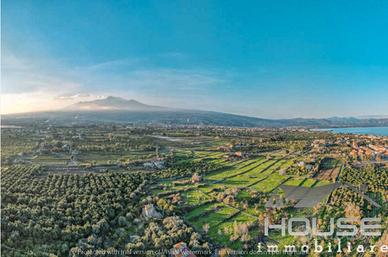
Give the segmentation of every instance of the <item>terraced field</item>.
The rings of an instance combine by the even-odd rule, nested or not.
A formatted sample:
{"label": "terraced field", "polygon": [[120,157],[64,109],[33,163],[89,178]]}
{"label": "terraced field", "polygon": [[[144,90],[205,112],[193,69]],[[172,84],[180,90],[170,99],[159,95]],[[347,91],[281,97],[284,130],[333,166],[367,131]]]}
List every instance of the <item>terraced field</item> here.
{"label": "terraced field", "polygon": [[[195,153],[195,159],[202,160],[206,159],[211,162],[222,164],[225,168],[209,172],[204,175],[200,185],[189,184],[184,186],[174,186],[172,181],[164,181],[162,184],[167,187],[164,192],[180,190],[180,194],[185,206],[191,206],[191,210],[184,215],[185,220],[197,230],[203,233],[207,233],[214,242],[235,249],[242,249],[243,241],[239,239],[231,240],[233,233],[233,228],[238,224],[250,224],[249,231],[249,237],[254,238],[259,235],[258,216],[266,211],[264,204],[256,204],[243,207],[246,202],[252,200],[251,192],[255,192],[268,197],[273,193],[281,191],[279,187],[281,184],[293,186],[314,187],[331,183],[327,181],[320,181],[312,178],[304,177],[297,177],[286,175],[284,171],[293,164],[297,157],[292,155],[278,155],[270,157],[259,156],[251,159],[247,159],[232,161],[226,159],[226,154],[222,152],[212,152],[200,151]],[[236,190],[232,203],[228,203],[221,201],[216,197],[220,194],[229,190]],[[293,238],[281,237],[276,237],[276,233],[273,239],[280,244],[288,243]],[[290,211],[290,215],[301,215],[307,211],[304,210]]]}
{"label": "terraced field", "polygon": [[227,170],[219,172],[216,172],[207,176],[205,176],[205,179],[215,181],[226,179],[237,174],[237,172],[243,172],[248,170],[256,165],[256,161],[260,160],[259,159],[257,160],[239,161],[234,163],[228,162],[227,163],[231,168]]}
{"label": "terraced field", "polygon": [[[228,244],[234,249],[242,249],[242,244],[244,243],[238,240],[237,240],[233,242],[230,241],[230,239],[232,228],[235,223],[252,223],[256,221],[254,217],[251,216],[244,213],[239,213],[239,214],[235,216],[231,219],[225,221],[221,223],[217,226],[210,229],[209,231],[209,235],[218,243],[224,245],[228,245]],[[258,233],[258,230],[255,234],[253,229],[250,234],[252,236],[256,236],[254,235]]]}
{"label": "terraced field", "polygon": [[188,218],[189,223],[190,223],[199,230],[202,230],[202,228],[205,224],[209,224],[209,228],[214,228],[223,223],[223,222],[239,212],[239,210],[222,204],[218,205],[219,204],[213,204],[204,210],[206,211],[201,212],[196,216],[192,216],[189,220]]}
{"label": "terraced field", "polygon": [[186,191],[181,194],[185,202],[191,205],[198,205],[207,200],[209,200],[209,196],[208,198],[202,191],[193,189],[192,190]]}

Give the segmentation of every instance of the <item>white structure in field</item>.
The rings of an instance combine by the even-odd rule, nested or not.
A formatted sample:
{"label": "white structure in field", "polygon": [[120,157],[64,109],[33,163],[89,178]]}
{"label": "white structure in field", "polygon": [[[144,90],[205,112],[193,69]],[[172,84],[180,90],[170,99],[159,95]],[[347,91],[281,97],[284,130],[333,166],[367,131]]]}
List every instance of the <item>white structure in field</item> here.
{"label": "white structure in field", "polygon": [[158,219],[162,218],[162,216],[155,208],[153,204],[148,204],[146,205],[145,205],[142,212],[145,217],[149,218],[153,218]]}

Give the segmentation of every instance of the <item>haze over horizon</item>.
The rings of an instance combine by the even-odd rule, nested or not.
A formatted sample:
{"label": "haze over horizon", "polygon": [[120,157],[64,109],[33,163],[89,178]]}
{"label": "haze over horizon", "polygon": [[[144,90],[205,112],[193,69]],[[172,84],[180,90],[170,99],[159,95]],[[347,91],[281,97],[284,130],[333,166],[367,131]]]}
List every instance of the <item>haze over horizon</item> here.
{"label": "haze over horizon", "polygon": [[292,118],[296,117],[319,118],[338,116],[352,117],[388,114],[388,20],[388,2],[382,1],[361,2],[329,1],[319,3],[287,1],[283,2],[262,1],[245,5],[236,2],[222,1],[173,2],[169,1],[67,1],[16,1],[2,1],[2,73],[1,114],[59,109],[77,102],[99,99],[112,95],[136,100],[146,104],[179,108],[209,110],[267,118]]}
{"label": "haze over horizon", "polygon": [[[96,99],[85,101],[79,101],[61,108],[48,110],[36,111],[39,112],[64,112],[103,111],[160,111],[205,111],[209,110],[201,109],[177,108],[173,106],[160,106],[150,105],[146,103],[137,101],[136,99],[129,99],[123,98],[119,96],[108,96],[104,97],[100,97]],[[324,119],[346,118],[369,119],[384,119],[388,118],[388,115],[366,115],[362,116],[355,116],[341,117],[337,116],[325,117],[321,117]],[[288,117],[288,119],[297,119],[301,118],[310,119],[314,119],[314,117]],[[30,113],[28,112],[21,112],[19,113],[13,113],[5,114],[3,115],[21,114]],[[264,118],[266,117],[257,117],[250,115],[240,114],[246,117]],[[236,113],[227,113],[230,114],[234,114],[241,115]],[[226,113],[224,112],[215,112],[218,113]],[[272,118],[275,120],[277,118]]]}

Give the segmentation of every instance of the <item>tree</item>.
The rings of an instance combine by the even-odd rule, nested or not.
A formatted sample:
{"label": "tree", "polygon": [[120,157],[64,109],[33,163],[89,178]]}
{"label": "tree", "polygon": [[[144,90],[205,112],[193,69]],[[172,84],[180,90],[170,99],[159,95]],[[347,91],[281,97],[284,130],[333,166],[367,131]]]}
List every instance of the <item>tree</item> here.
{"label": "tree", "polygon": [[230,256],[230,255],[232,252],[233,251],[229,248],[221,248],[218,252],[219,257],[225,257]]}
{"label": "tree", "polygon": [[359,223],[362,217],[360,216],[362,216],[361,212],[360,207],[353,203],[347,203],[344,211],[345,217],[350,218],[357,220],[354,222]]}
{"label": "tree", "polygon": [[202,227],[202,228],[205,234],[206,233],[207,234],[209,230],[210,226],[208,223],[205,223]]}

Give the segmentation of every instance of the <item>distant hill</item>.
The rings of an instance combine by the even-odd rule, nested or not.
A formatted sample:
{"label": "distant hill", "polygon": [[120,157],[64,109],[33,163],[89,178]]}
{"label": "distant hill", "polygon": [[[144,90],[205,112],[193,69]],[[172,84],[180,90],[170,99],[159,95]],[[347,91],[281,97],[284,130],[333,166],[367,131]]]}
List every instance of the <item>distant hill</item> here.
{"label": "distant hill", "polygon": [[357,118],[364,119],[388,119],[388,115],[366,115],[362,116],[358,116]]}
{"label": "distant hill", "polygon": [[125,99],[118,97],[109,96],[107,98],[90,101],[80,102],[69,106],[64,109],[66,111],[113,111],[117,110],[124,111],[153,111],[166,110],[166,108],[157,106],[153,106],[144,104],[132,99],[130,100]]}
{"label": "distant hill", "polygon": [[329,128],[332,127],[345,127],[388,126],[388,119],[356,118],[346,118],[336,117],[324,119],[305,119],[301,118],[291,119],[265,119],[225,113],[209,111],[189,110],[148,105],[134,100],[127,100],[122,98],[110,96],[104,99],[76,103],[58,111],[25,113],[1,116],[3,125],[19,125],[28,124],[36,122],[40,123],[61,124],[65,125],[72,124],[99,123],[103,122],[108,123],[162,124],[179,125],[209,125],[222,126],[276,128],[283,127]]}

